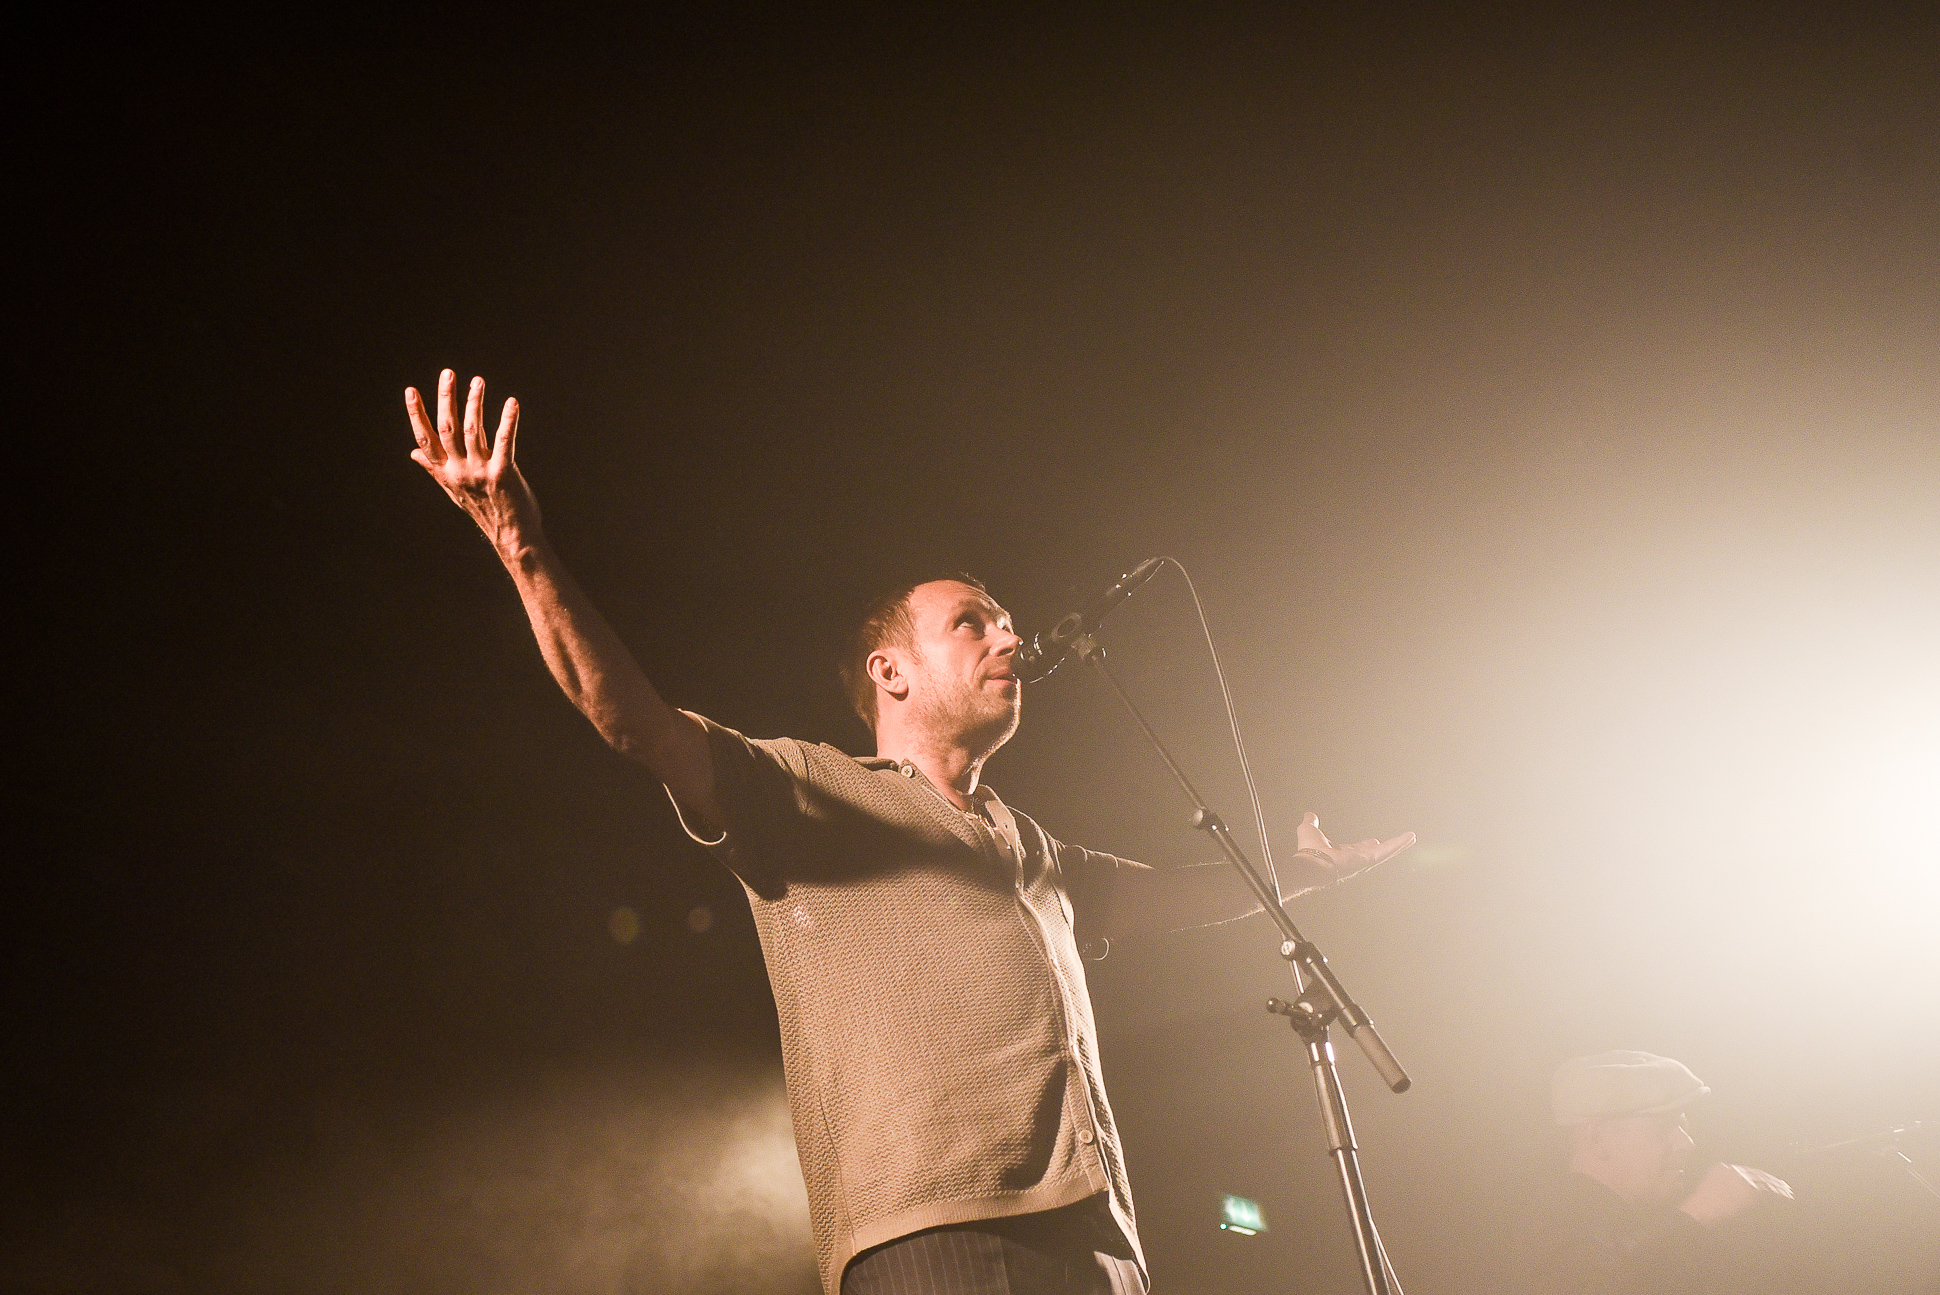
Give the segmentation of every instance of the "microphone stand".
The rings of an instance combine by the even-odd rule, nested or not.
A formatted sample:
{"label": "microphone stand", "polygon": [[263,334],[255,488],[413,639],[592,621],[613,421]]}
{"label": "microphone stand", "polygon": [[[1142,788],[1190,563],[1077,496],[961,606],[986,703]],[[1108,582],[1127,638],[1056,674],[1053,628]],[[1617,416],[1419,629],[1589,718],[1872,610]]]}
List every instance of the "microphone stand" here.
{"label": "microphone stand", "polygon": [[1348,994],[1318,948],[1298,930],[1263,877],[1234,840],[1226,823],[1208,806],[1106,664],[1103,650],[1088,632],[1071,641],[1070,650],[1100,674],[1132,716],[1192,805],[1189,825],[1209,835],[1252,890],[1281,932],[1280,954],[1293,974],[1296,996],[1291,1003],[1269,998],[1267,1011],[1286,1017],[1305,1045],[1330,1154],[1335,1163],[1357,1249],[1362,1279],[1368,1295],[1403,1295],[1373,1219],[1359,1165],[1358,1148],[1336,1066],[1329,1028],[1338,1019],[1392,1091],[1405,1092],[1412,1084],[1364,1012]]}

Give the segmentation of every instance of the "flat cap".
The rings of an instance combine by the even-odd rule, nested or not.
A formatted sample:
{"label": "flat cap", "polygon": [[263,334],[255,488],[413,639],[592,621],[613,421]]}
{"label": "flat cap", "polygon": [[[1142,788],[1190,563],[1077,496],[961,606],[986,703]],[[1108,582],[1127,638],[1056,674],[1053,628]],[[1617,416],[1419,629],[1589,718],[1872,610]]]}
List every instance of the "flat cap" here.
{"label": "flat cap", "polygon": [[1711,1092],[1688,1068],[1675,1060],[1640,1051],[1617,1050],[1572,1059],[1559,1066],[1552,1079],[1552,1107],[1557,1125],[1572,1125],[1592,1119],[1676,1113]]}

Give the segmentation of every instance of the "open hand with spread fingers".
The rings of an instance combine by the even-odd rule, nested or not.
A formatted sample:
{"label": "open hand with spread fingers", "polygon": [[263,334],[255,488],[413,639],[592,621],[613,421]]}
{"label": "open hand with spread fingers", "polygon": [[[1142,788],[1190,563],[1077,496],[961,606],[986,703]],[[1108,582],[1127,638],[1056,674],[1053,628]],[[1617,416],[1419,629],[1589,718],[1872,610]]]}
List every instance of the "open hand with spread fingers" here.
{"label": "open hand with spread fingers", "polygon": [[515,452],[519,410],[516,399],[506,400],[495,436],[488,441],[482,423],[485,384],[482,376],[471,379],[461,426],[454,419],[455,372],[446,368],[439,377],[436,422],[431,422],[417,388],[406,388],[405,404],[417,445],[410,457],[424,468],[459,507],[472,517],[503,557],[540,540],[541,522],[538,503],[515,464]]}
{"label": "open hand with spread fingers", "polygon": [[1296,850],[1290,875],[1282,875],[1282,891],[1294,893],[1335,882],[1380,864],[1415,843],[1415,833],[1406,832],[1385,840],[1369,839],[1346,845],[1334,845],[1321,829],[1317,815],[1310,812],[1303,816],[1296,830]]}

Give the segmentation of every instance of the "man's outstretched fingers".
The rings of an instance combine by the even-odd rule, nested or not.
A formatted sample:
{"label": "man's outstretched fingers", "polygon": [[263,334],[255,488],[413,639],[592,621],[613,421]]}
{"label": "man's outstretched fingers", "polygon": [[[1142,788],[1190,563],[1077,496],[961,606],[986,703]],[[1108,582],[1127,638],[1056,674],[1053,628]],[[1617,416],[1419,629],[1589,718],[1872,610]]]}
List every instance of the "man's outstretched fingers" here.
{"label": "man's outstretched fingers", "polygon": [[1384,841],[1373,842],[1375,848],[1374,863],[1384,862],[1416,842],[1416,835],[1412,832],[1406,832]]}
{"label": "man's outstretched fingers", "polygon": [[435,432],[426,413],[421,396],[416,388],[407,387],[405,394],[405,403],[415,439],[423,458],[419,460],[427,469],[443,459]]}
{"label": "man's outstretched fingers", "polygon": [[470,383],[466,400],[462,430],[464,447],[467,455],[482,458],[486,457],[487,448],[484,444],[482,424],[482,408],[484,389],[484,380],[476,375]]}
{"label": "man's outstretched fingers", "polygon": [[519,409],[516,399],[507,398],[492,449],[492,462],[500,468],[515,461],[515,446]]}
{"label": "man's outstretched fingers", "polygon": [[453,419],[453,390],[456,376],[452,370],[446,369],[440,373],[436,425],[438,439],[446,457],[453,457],[459,453],[455,438],[455,425]]}

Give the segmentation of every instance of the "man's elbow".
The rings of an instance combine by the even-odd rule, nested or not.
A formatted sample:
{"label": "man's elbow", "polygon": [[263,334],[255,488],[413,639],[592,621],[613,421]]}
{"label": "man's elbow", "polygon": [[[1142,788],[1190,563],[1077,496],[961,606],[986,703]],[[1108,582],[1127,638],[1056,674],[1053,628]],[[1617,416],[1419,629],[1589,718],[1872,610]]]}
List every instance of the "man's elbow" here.
{"label": "man's elbow", "polygon": [[696,781],[695,772],[711,765],[704,732],[676,712],[664,723],[644,723],[638,714],[607,713],[589,715],[602,737],[616,752],[649,768],[664,782],[690,784]]}

